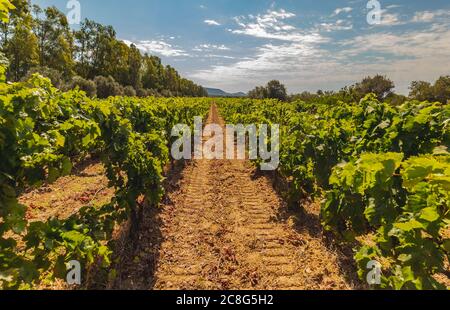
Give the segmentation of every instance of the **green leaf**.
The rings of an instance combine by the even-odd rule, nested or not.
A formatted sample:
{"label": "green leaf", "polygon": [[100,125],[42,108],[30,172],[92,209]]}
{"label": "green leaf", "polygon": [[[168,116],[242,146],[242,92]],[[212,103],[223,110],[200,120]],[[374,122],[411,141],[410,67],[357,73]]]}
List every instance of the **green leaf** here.
{"label": "green leaf", "polygon": [[55,136],[56,144],[59,147],[64,147],[66,138],[58,132],[56,132],[56,138]]}
{"label": "green leaf", "polygon": [[54,167],[49,167],[48,176],[48,182],[51,183],[55,182],[55,181],[59,178],[60,174],[58,169]]}
{"label": "green leaf", "polygon": [[92,140],[91,137],[91,135],[89,134],[85,136],[82,140],[82,145],[85,147],[89,145]]}
{"label": "green leaf", "polygon": [[398,256],[398,260],[404,263],[410,260],[411,260],[412,256],[411,254],[401,254]]}
{"label": "green leaf", "polygon": [[64,176],[69,175],[71,172],[73,166],[69,158],[68,157],[64,157],[62,161],[62,169],[61,174]]}
{"label": "green leaf", "polygon": [[407,222],[401,223],[394,223],[394,227],[404,231],[411,231],[411,230],[420,228],[424,228],[422,224],[416,220],[415,221],[414,219]]}
{"label": "green leaf", "polygon": [[443,245],[442,246],[447,253],[448,254],[450,254],[450,239],[446,239],[443,241]]}
{"label": "green leaf", "polygon": [[53,274],[56,278],[65,279],[65,278],[67,274],[67,270],[65,261],[65,257],[62,255],[60,255],[56,260],[53,270]]}
{"label": "green leaf", "polygon": [[67,241],[71,241],[77,243],[77,244],[81,243],[85,240],[86,236],[81,233],[77,231],[69,231],[61,234],[62,238]]}
{"label": "green leaf", "polygon": [[429,222],[433,222],[439,219],[440,216],[435,207],[427,207],[422,210],[420,215],[419,218],[425,220]]}

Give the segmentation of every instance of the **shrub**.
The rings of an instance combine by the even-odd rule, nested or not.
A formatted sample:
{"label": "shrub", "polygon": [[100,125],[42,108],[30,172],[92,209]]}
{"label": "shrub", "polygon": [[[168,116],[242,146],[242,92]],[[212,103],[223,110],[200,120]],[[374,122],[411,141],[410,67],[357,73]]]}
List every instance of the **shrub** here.
{"label": "shrub", "polygon": [[103,99],[107,98],[111,96],[120,96],[124,94],[124,90],[122,86],[114,80],[114,78],[110,76],[106,77],[102,76],[98,76],[94,78],[94,79],[97,89],[97,97]]}
{"label": "shrub", "polygon": [[63,80],[62,73],[58,70],[43,66],[38,66],[40,67],[34,67],[30,69],[27,73],[21,80],[22,81],[26,81],[30,79],[33,74],[37,73],[45,77],[50,79],[52,83],[55,87],[59,88],[64,85],[63,84]]}
{"label": "shrub", "polygon": [[134,97],[137,95],[136,90],[131,86],[127,86],[123,88],[123,92],[125,96]]}
{"label": "shrub", "polygon": [[95,97],[97,93],[97,87],[94,81],[85,79],[79,76],[75,76],[67,85],[64,89],[69,90],[77,88],[83,91],[90,97]]}

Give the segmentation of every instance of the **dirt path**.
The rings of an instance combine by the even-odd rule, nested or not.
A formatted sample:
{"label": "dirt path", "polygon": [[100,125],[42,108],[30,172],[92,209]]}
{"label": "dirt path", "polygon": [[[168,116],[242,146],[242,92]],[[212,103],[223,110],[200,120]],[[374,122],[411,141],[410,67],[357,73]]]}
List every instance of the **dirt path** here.
{"label": "dirt path", "polygon": [[[284,214],[285,206],[266,177],[254,175],[255,170],[248,161],[238,160],[194,160],[183,170],[174,190],[169,194],[166,202],[158,213],[148,215],[148,228],[152,225],[161,225],[160,230],[156,234],[143,231],[140,243],[151,243],[151,247],[141,246],[136,250],[138,261],[134,266],[130,264],[124,269],[128,271],[121,275],[119,288],[188,289],[347,289],[352,288],[344,276],[337,253],[326,246],[319,227],[315,227],[315,234],[309,229],[296,229]],[[207,123],[218,123],[223,125],[223,120],[218,116],[217,109],[213,106]],[[141,266],[146,261],[147,267]]]}

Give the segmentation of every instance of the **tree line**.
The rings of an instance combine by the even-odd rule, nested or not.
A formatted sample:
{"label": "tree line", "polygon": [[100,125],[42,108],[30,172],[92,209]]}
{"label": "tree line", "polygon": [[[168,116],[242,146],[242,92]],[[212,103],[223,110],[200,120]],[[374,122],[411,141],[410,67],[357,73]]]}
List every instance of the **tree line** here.
{"label": "tree line", "polygon": [[271,81],[265,86],[259,86],[249,92],[248,97],[256,99],[266,99],[264,98],[278,99],[282,101],[287,101],[302,100],[306,102],[319,102],[331,104],[335,104],[340,101],[347,102],[359,102],[367,93],[374,93],[380,101],[385,101],[397,106],[408,100],[414,100],[436,102],[447,103],[450,99],[450,76],[441,76],[434,84],[422,81],[413,81],[409,87],[410,91],[408,96],[399,95],[394,92],[395,85],[391,79],[381,75],[376,75],[372,77],[365,77],[362,81],[350,86],[347,86],[338,91],[326,91],[318,90],[315,94],[307,91],[297,94],[288,95],[286,88],[283,84],[276,80]]}
{"label": "tree line", "polygon": [[4,56],[2,62],[8,61],[8,67],[6,77],[8,81],[18,81],[26,79],[33,73],[39,73],[49,78],[56,87],[65,90],[73,89],[77,87],[86,92],[89,96],[103,98],[118,95],[122,95],[146,97],[151,95],[162,96],[207,96],[206,91],[202,87],[187,79],[181,77],[179,73],[171,66],[164,66],[159,57],[141,53],[135,45],[128,45],[117,39],[115,29],[111,26],[106,26],[87,19],[82,22],[78,30],[72,30],[64,13],[53,7],[43,9],[37,5],[33,5],[27,0],[12,0],[11,2],[15,7],[10,12],[9,21],[0,23],[0,49]]}

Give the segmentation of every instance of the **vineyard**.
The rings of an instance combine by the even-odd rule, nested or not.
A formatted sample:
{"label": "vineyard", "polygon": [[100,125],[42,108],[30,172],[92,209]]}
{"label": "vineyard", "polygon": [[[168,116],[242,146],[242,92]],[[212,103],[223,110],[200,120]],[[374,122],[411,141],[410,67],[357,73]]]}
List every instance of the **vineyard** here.
{"label": "vineyard", "polygon": [[[48,78],[35,74],[19,82],[6,82],[7,63],[2,57],[0,68],[0,288],[5,290],[22,289],[273,289],[448,289],[450,285],[450,109],[449,103],[411,100],[396,105],[380,101],[375,94],[368,94],[358,102],[317,102],[239,99],[129,97],[111,96],[107,99],[91,98],[77,88],[67,91],[58,90]],[[214,159],[174,160],[170,154],[171,148],[186,132],[173,133],[180,123],[194,137],[197,130],[194,120],[200,116],[204,126],[215,125],[224,133],[228,124],[253,125],[260,133],[265,125],[279,128],[279,143],[267,136],[262,135],[279,154],[279,164],[275,171],[260,171],[263,159]],[[63,283],[74,260],[81,266],[82,283]],[[0,20],[8,22],[8,12],[15,7],[8,1],[0,0]],[[379,283],[374,282],[374,266],[378,269]],[[208,141],[212,135],[204,134],[196,140]]]}
{"label": "vineyard", "polygon": [[[104,100],[90,99],[81,91],[60,92],[48,80],[36,74],[26,82],[1,84],[0,95],[0,181],[0,284],[3,289],[34,289],[42,282],[66,277],[68,261],[78,260],[85,272],[116,274],[117,261],[112,260],[119,248],[113,232],[127,223],[128,233],[137,250],[148,247],[141,235],[155,230],[146,219],[149,210],[156,210],[171,201],[168,213],[162,216],[165,232],[153,288],[259,288],[317,288],[324,278],[325,260],[335,265],[327,267],[328,288],[347,288],[365,284],[369,262],[376,261],[382,266],[382,281],[378,288],[409,289],[442,289],[448,285],[450,241],[449,236],[450,208],[450,108],[448,104],[410,101],[397,108],[381,102],[369,94],[360,103],[332,105],[279,102],[275,100],[167,98],[145,98],[112,97]],[[265,180],[255,180],[251,173],[261,173],[244,165],[246,161],[196,161],[185,169],[181,189],[170,196],[164,183],[176,165],[169,155],[170,147],[177,137],[170,136],[175,124],[193,125],[195,116],[202,116],[205,123],[234,124],[280,124],[280,130],[280,153],[280,166]],[[52,217],[37,221],[26,216],[29,205],[19,204],[20,196],[72,174],[73,167],[92,159],[99,161],[114,193],[111,201],[100,206],[87,205],[65,218]],[[288,236],[283,236],[290,228],[275,221],[283,207],[296,212],[317,201],[321,201],[320,214],[316,215],[322,227],[314,226],[323,237],[293,232]],[[332,239],[333,247],[352,247],[355,251],[353,267],[361,282],[349,285],[339,274],[339,263],[320,238]],[[145,261],[133,259],[128,276],[138,273]],[[248,259],[258,251],[257,241],[263,242],[261,259]],[[312,282],[298,270],[318,271]],[[219,275],[221,285],[210,276],[215,273],[227,275],[226,279]],[[308,260],[296,257],[299,248],[306,253]],[[247,275],[244,280],[234,277],[242,272]],[[276,193],[268,181],[279,185]],[[270,266],[264,259],[276,260]],[[206,276],[201,285],[196,281]]]}
{"label": "vineyard", "polygon": [[[0,123],[1,161],[0,167],[1,189],[1,213],[0,246],[1,286],[6,289],[28,288],[38,281],[43,271],[48,277],[65,277],[67,261],[77,260],[87,269],[95,263],[106,267],[110,264],[111,249],[108,245],[115,226],[129,219],[132,232],[138,229],[143,208],[157,206],[163,194],[162,182],[164,169],[169,163],[170,130],[176,123],[191,124],[196,116],[205,115],[209,107],[207,99],[150,99],[113,98],[106,100],[91,100],[78,91],[63,93],[55,89],[48,80],[36,75],[27,82],[1,85]],[[93,156],[98,157],[105,168],[110,185],[116,189],[115,196],[111,202],[99,208],[85,206],[76,214],[64,220],[50,219],[44,222],[26,220],[26,206],[18,204],[18,195],[31,188],[54,182],[60,177],[70,175],[73,165]]]}
{"label": "vineyard", "polygon": [[450,105],[445,104],[411,101],[397,108],[378,101],[373,95],[367,95],[360,103],[331,106],[323,104],[308,105],[298,102],[284,104],[274,101],[250,101],[220,102],[222,113],[230,123],[265,123],[282,125],[279,175],[289,183],[283,197],[294,207],[303,200],[310,197],[322,199],[320,219],[324,229],[337,236],[340,241],[354,244],[357,251],[355,258],[360,279],[366,279],[369,261],[375,260],[382,265],[382,288],[407,289],[441,289],[446,287],[436,279],[436,273],[448,273],[450,202],[450,157],[448,151],[450,144]]}

